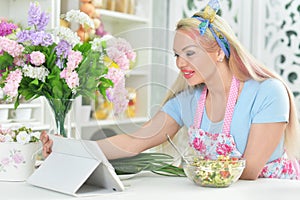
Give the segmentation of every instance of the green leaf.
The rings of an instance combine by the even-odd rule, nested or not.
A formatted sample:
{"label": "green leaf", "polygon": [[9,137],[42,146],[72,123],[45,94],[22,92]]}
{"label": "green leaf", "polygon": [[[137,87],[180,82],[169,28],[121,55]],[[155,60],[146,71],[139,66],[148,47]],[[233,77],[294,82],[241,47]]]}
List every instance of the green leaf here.
{"label": "green leaf", "polygon": [[114,160],[110,160],[110,162],[113,166],[117,174],[132,174],[137,173],[144,170],[145,171],[150,171],[161,175],[172,176],[185,176],[183,169],[175,166],[171,164],[173,161],[173,157],[169,155],[161,153],[141,153],[137,155],[132,157],[116,159]]}
{"label": "green leaf", "polygon": [[80,51],[84,56],[85,57],[91,49],[91,44],[88,42],[83,42],[85,43],[75,45],[75,48],[74,46],[73,50],[78,51]]}
{"label": "green leaf", "polygon": [[32,84],[37,86],[39,84],[39,80],[37,79],[33,79],[35,80],[31,81],[29,85],[31,85]]}
{"label": "green leaf", "polygon": [[6,52],[4,52],[3,55],[0,56],[0,70],[3,70],[10,66],[13,66],[13,59],[14,61],[13,57]]}
{"label": "green leaf", "polygon": [[53,80],[51,85],[52,85],[53,88],[52,89],[53,97],[51,98],[61,99],[63,98],[63,94],[62,85],[61,81],[57,80]]}
{"label": "green leaf", "polygon": [[14,106],[14,110],[15,108],[16,110],[19,105],[19,99],[20,95],[19,93],[15,101]]}

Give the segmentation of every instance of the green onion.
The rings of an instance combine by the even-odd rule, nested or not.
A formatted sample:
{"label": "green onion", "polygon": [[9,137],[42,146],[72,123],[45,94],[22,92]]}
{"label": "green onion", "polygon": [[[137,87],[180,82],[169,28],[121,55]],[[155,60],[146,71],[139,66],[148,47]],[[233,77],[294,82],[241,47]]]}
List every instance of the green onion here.
{"label": "green onion", "polygon": [[181,177],[185,176],[185,174],[182,168],[178,167],[175,166],[171,164],[174,160],[175,159],[171,156],[167,154],[161,153],[141,153],[137,155],[132,157],[130,157],[111,160],[110,159],[110,163],[114,166],[115,170],[118,175],[131,174],[135,174],[142,171],[150,171],[156,174],[167,176],[177,176]]}

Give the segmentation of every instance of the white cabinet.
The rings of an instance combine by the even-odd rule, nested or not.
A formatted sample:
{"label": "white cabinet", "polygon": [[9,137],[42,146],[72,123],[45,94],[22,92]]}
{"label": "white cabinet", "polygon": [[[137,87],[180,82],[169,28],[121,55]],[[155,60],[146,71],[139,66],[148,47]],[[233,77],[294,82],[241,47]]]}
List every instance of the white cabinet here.
{"label": "white cabinet", "polygon": [[43,99],[39,98],[34,100],[29,103],[21,103],[17,109],[14,109],[14,104],[8,104],[4,103],[0,104],[0,123],[3,128],[6,128],[18,126],[25,126],[30,127],[34,130],[45,130],[49,129],[49,125],[46,124],[44,120],[44,104]]}

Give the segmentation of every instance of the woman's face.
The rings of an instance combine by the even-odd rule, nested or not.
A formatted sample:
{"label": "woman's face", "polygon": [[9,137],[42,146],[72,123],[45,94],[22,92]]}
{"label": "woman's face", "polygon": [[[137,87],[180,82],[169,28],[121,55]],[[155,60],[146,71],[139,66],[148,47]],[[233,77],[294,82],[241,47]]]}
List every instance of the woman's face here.
{"label": "woman's face", "polygon": [[195,40],[196,36],[192,33],[185,30],[178,30],[175,35],[173,47],[176,59],[177,66],[182,73],[184,78],[187,80],[188,84],[192,86],[203,83],[216,73],[216,66],[214,61],[212,59],[212,53],[209,53],[199,45],[201,44]]}

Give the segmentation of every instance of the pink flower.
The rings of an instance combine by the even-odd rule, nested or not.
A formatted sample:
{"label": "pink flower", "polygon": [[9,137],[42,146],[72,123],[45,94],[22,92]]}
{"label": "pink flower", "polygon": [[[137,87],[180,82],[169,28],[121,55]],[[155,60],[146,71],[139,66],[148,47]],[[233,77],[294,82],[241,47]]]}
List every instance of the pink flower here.
{"label": "pink flower", "polygon": [[22,74],[21,70],[17,69],[17,70],[10,72],[8,76],[5,81],[6,83],[3,89],[4,91],[8,96],[13,97],[17,96],[18,92],[18,88],[20,83],[22,79]]}
{"label": "pink flower", "polygon": [[25,63],[22,57],[20,56],[16,57],[14,57],[14,62],[13,60],[14,65],[19,66],[24,66],[25,64]]}
{"label": "pink flower", "polygon": [[198,138],[195,138],[193,141],[193,145],[195,149],[199,151],[199,152],[204,154],[206,150],[206,147],[203,141]]}
{"label": "pink flower", "polygon": [[16,57],[21,55],[24,50],[24,48],[23,46],[18,44],[16,41],[12,40],[9,39],[1,36],[0,39],[0,50],[4,51],[11,55],[12,57]]}
{"label": "pink flower", "polygon": [[68,75],[70,72],[69,73],[68,68],[64,68],[66,69],[62,69],[64,70],[60,72],[60,77],[66,79]]}
{"label": "pink flower", "polygon": [[131,51],[126,54],[128,59],[132,61],[135,61],[136,55],[136,53],[132,51]]}
{"label": "pink flower", "polygon": [[68,55],[68,57],[67,68],[66,68],[60,73],[60,77],[65,79],[67,84],[70,89],[73,89],[79,86],[79,80],[78,73],[75,71],[74,71],[78,66],[82,60],[82,56],[81,52],[71,50]]}
{"label": "pink flower", "polygon": [[67,85],[68,85],[70,89],[72,89],[78,86],[79,84],[79,78],[77,72],[73,71],[73,73],[72,71],[66,79]]}
{"label": "pink flower", "polygon": [[292,162],[288,161],[284,162],[283,170],[282,171],[283,173],[292,174],[293,172],[293,167]]}
{"label": "pink flower", "polygon": [[31,63],[35,65],[35,66],[39,66],[43,64],[45,61],[45,55],[42,53],[38,51],[33,51],[30,55],[30,59]]}
{"label": "pink flower", "polygon": [[70,68],[66,68],[60,73],[60,77],[65,79],[67,84],[70,89],[73,89],[79,85],[79,78],[77,72],[75,71],[70,70]]}
{"label": "pink flower", "polygon": [[124,53],[119,51],[117,48],[112,47],[107,49],[107,54],[111,60],[113,60],[120,68],[125,70],[129,69],[129,61]]}
{"label": "pink flower", "polygon": [[108,88],[107,92],[107,96],[109,100],[113,103],[113,109],[115,114],[119,114],[123,112],[124,112],[127,107],[128,103],[128,99],[127,98],[128,92],[125,87],[125,79],[123,76],[123,79],[122,79],[115,84],[113,88]]}
{"label": "pink flower", "polygon": [[108,88],[106,92],[107,96],[108,99],[112,102],[114,106],[114,110],[115,114],[123,113],[122,112],[126,109],[128,102],[127,96],[128,92],[126,89],[125,84],[125,74],[123,70],[112,67],[113,68],[109,68],[107,75],[105,77],[109,79],[114,83],[114,87],[112,88]]}
{"label": "pink flower", "polygon": [[132,49],[131,45],[125,40],[121,38],[116,38],[118,39],[113,38],[115,39],[111,39],[107,40],[107,46],[108,46],[106,50],[108,57],[116,63],[120,68],[124,70],[128,70],[130,65],[130,61],[134,61],[136,57],[136,54]]}
{"label": "pink flower", "polygon": [[212,134],[211,136],[212,140],[216,141],[218,138],[218,134]]}
{"label": "pink flower", "polygon": [[216,150],[219,155],[225,155],[225,156],[231,153],[233,149],[233,147],[227,144],[221,143],[220,142],[217,146]]}
{"label": "pink flower", "polygon": [[260,177],[264,177],[268,172],[268,168],[266,165],[262,170],[259,176]]}
{"label": "pink flower", "polygon": [[1,164],[4,165],[8,165],[10,162],[9,158],[5,157],[7,158],[4,158],[1,160]]}
{"label": "pink flower", "polygon": [[19,164],[23,162],[24,160],[23,156],[19,153],[15,153],[12,157],[13,161],[17,164]]}
{"label": "pink flower", "polygon": [[111,80],[112,80],[113,83],[116,84],[123,79],[125,75],[124,71],[121,70],[113,67],[111,68],[109,68],[106,77],[107,78]]}
{"label": "pink flower", "polygon": [[82,60],[82,56],[81,52],[77,51],[75,51],[71,50],[68,55],[68,59],[67,66],[69,68],[72,70],[76,69]]}

